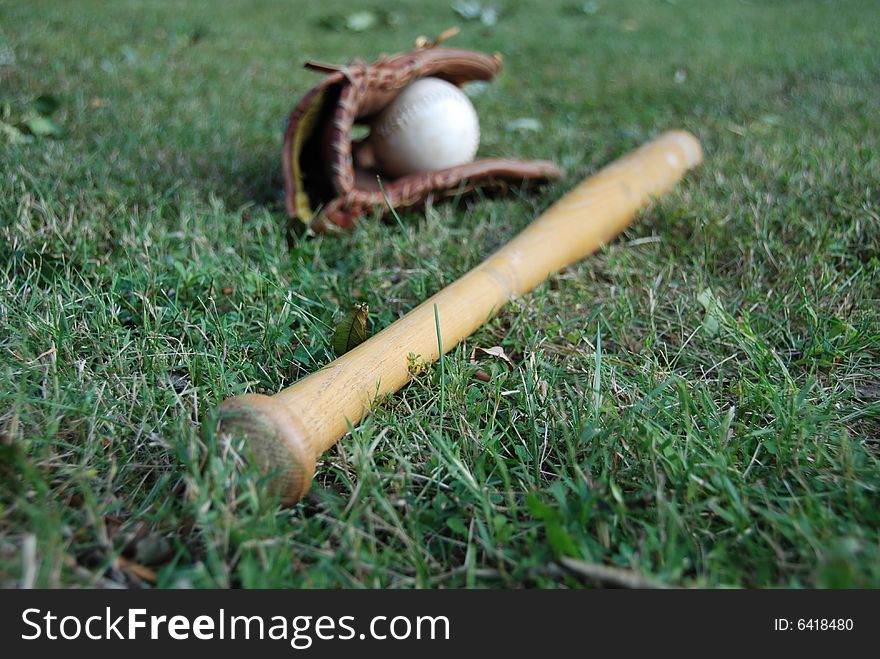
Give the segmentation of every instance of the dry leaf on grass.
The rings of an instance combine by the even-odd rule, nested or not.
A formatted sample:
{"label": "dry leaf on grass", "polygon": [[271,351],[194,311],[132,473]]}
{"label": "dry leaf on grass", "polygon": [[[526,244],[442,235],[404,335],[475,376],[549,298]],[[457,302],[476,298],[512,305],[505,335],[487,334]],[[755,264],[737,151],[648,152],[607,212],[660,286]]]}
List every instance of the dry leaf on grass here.
{"label": "dry leaf on grass", "polygon": [[515,366],[510,358],[501,346],[494,346],[489,348],[485,348],[477,346],[473,348],[470,358],[470,362],[473,364],[477,362],[477,357],[480,355],[493,357],[505,363],[510,370],[513,370]]}
{"label": "dry leaf on grass", "polygon": [[134,561],[127,559],[122,556],[116,557],[115,566],[116,568],[136,577],[141,580],[152,584],[156,584],[157,576],[155,571]]}
{"label": "dry leaf on grass", "polygon": [[491,376],[482,370],[478,370],[473,374],[476,379],[487,383],[491,381]]}
{"label": "dry leaf on grass", "polygon": [[337,356],[341,356],[364,342],[370,335],[368,324],[369,306],[363,303],[354,305],[348,313],[337,323],[332,340],[332,346]]}

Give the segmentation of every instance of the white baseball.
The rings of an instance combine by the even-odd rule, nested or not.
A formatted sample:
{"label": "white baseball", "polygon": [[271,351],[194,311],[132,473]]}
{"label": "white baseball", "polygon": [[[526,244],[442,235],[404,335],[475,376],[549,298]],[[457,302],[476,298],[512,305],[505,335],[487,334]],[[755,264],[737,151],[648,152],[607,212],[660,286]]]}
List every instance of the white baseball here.
{"label": "white baseball", "polygon": [[370,140],[375,159],[382,172],[394,177],[425,171],[442,169],[471,162],[474,158],[479,144],[479,122],[475,109],[466,95],[457,86],[438,78],[423,78],[407,86],[380,114],[372,125]]}

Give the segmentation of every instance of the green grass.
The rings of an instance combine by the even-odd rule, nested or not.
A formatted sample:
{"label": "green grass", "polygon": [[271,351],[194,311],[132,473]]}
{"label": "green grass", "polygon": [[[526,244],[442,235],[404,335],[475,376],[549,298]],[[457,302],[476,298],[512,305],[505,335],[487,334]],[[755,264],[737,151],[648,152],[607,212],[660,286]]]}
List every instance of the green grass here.
{"label": "green grass", "polygon": [[[443,3],[245,2],[16,2],[0,1],[0,101],[18,118],[41,93],[58,96],[63,138],[0,139],[0,585],[101,586],[143,584],[117,557],[152,567],[159,586],[532,587],[598,585],[598,581],[562,568],[562,557],[623,568],[668,585],[765,587],[880,586],[880,129],[880,17],[875,2],[761,1],[720,3],[600,0],[593,15],[578,10],[579,2],[512,3],[494,28],[463,21]],[[404,389],[323,457],[307,500],[282,510],[262,493],[260,477],[242,466],[237,448],[200,429],[223,398],[246,391],[273,392],[329,361],[333,316],[356,301],[369,302],[373,327],[383,327],[476,264],[584,176],[667,127],[692,129],[703,140],[707,162],[608,248],[508,306],[497,318]],[[457,22],[464,28],[453,44],[504,53],[506,72],[475,101],[483,127],[482,153],[552,158],[567,168],[567,178],[541,192],[404,213],[399,224],[369,224],[350,236],[287,239],[280,193],[280,135],[286,113],[317,77],[299,67],[308,57],[334,63],[406,49],[418,34],[432,35]],[[366,7],[395,7],[398,25],[356,33],[323,29],[321,18]],[[471,348],[503,345],[517,367],[481,362],[492,382],[475,379]],[[507,132],[505,124],[523,116],[540,120],[540,133]]]}

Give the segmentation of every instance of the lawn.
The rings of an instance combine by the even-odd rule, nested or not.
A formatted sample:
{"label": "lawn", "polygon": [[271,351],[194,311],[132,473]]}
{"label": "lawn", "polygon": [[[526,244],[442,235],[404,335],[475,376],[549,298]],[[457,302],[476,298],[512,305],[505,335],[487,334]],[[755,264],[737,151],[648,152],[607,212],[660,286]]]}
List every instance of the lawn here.
{"label": "lawn", "polygon": [[[503,3],[494,26],[461,17],[445,2],[308,2],[0,1],[0,549],[0,585],[215,587],[569,587],[611,585],[589,566],[617,566],[634,578],[679,587],[880,587],[880,15],[874,1],[660,1]],[[240,449],[205,429],[218,402],[243,391],[271,393],[330,361],[334,319],[356,301],[369,303],[372,328],[382,328],[472,267],[588,174],[666,128],[692,130],[703,142],[707,161],[610,246],[506,307],[493,321],[402,390],[324,456],[308,498],[287,510],[265,494],[259,475],[241,465]],[[419,34],[433,35],[455,23],[463,29],[450,45],[502,52],[506,67],[498,81],[473,97],[482,125],[481,154],[550,158],[566,168],[566,178],[540,192],[436,206],[337,237],[290,236],[281,200],[280,145],[285,116],[318,77],[300,67],[307,58],[336,63],[407,49]],[[48,95],[59,102],[51,119],[63,134],[26,136],[16,129]],[[501,345],[516,363],[470,362],[471,348]],[[352,13],[367,10],[379,21],[361,32],[345,27]]]}

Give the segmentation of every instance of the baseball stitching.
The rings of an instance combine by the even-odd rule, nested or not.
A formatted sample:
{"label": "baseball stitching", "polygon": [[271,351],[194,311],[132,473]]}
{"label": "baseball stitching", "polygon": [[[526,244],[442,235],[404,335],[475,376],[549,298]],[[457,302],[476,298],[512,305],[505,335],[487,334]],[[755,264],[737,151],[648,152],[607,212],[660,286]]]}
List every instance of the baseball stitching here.
{"label": "baseball stitching", "polygon": [[[387,139],[391,134],[400,129],[406,127],[418,111],[445,98],[449,98],[459,105],[463,105],[476,114],[471,105],[463,98],[450,89],[442,89],[430,93],[404,106],[394,115],[388,118],[374,129],[378,137],[383,140]],[[475,140],[478,145],[480,136],[479,122],[477,121]]]}

